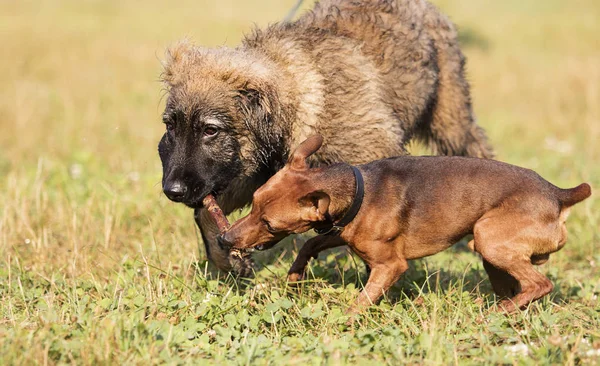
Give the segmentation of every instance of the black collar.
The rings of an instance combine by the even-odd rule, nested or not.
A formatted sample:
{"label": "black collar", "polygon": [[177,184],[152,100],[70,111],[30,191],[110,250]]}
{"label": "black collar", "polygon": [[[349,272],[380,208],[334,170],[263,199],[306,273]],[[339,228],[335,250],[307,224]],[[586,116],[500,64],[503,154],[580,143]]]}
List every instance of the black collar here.
{"label": "black collar", "polygon": [[356,183],[356,189],[352,204],[343,217],[336,223],[331,223],[331,226],[323,227],[325,228],[314,229],[315,232],[320,235],[337,235],[343,231],[346,225],[347,225],[355,218],[359,211],[363,201],[364,195],[364,182],[363,177],[359,169],[352,165],[351,167],[353,171]]}

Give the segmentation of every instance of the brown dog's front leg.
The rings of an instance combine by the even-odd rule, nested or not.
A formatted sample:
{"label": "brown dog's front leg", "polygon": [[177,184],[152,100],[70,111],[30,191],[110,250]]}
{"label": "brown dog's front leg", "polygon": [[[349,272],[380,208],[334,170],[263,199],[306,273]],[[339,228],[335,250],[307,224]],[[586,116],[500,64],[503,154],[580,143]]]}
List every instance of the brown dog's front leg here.
{"label": "brown dog's front leg", "polygon": [[408,262],[404,259],[397,258],[392,262],[374,264],[372,267],[370,276],[365,287],[353,305],[348,309],[347,313],[351,315],[358,314],[365,308],[375,303],[400,277],[408,268]]}
{"label": "brown dog's front leg", "polygon": [[338,236],[324,235],[320,235],[310,239],[303,245],[290,269],[288,273],[288,282],[296,282],[303,279],[306,266],[311,258],[316,258],[320,252],[326,249],[333,248],[347,244]]}

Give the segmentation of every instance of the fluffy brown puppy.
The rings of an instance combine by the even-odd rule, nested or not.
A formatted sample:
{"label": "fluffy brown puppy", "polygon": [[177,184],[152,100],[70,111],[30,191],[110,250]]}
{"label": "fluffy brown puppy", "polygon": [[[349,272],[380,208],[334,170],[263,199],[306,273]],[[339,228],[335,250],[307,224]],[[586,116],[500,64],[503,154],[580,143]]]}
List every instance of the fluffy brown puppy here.
{"label": "fluffy brown puppy", "polygon": [[[565,223],[570,207],[591,195],[590,185],[584,183],[572,189],[561,189],[546,181],[533,171],[493,160],[458,157],[399,157],[380,160],[357,167],[359,172],[353,174],[353,166],[338,163],[324,168],[309,168],[305,160],[320,148],[323,138],[317,135],[308,139],[298,147],[287,165],[255,192],[251,213],[234,224],[222,237],[223,244],[238,249],[273,245],[287,235],[340,224],[357,199],[364,197],[356,215],[342,231],[315,237],[304,244],[289,273],[289,280],[295,281],[302,277],[308,260],[322,250],[346,244],[365,261],[371,270],[368,282],[350,312],[355,312],[374,302],[394,284],[408,267],[407,261],[435,254],[451,246],[468,234],[474,234],[470,246],[480,254],[494,290],[499,296],[507,298],[500,305],[509,313],[549,293],[553,287],[552,283],[532,266],[548,261],[550,254],[564,247],[567,236]],[[364,178],[364,194],[356,188]]]}
{"label": "fluffy brown puppy", "polygon": [[193,207],[210,260],[223,270],[235,269],[243,275],[251,273],[250,262],[231,261],[227,251],[218,246],[215,237],[218,231],[202,205],[202,198],[213,193],[226,214],[249,203],[254,191],[285,164],[291,148],[315,133],[321,133],[330,142],[312,158],[315,165],[342,161],[358,164],[385,157],[405,154],[405,145],[414,137],[427,142],[440,154],[491,157],[492,153],[482,129],[474,123],[468,86],[464,74],[464,57],[458,46],[455,28],[434,6],[423,0],[366,0],[360,1],[324,0],[294,22],[275,24],[246,36],[238,48],[205,49],[184,42],[169,49],[164,65],[163,78],[168,94],[164,118],[167,130],[158,147],[163,166],[163,191],[172,200]]}

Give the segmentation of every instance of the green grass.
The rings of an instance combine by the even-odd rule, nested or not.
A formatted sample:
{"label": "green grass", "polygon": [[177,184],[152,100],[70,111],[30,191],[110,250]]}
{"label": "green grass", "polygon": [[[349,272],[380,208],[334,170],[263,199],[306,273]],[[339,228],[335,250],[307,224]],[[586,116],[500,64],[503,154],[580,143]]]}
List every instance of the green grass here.
{"label": "green grass", "polygon": [[[479,259],[462,244],[436,256],[415,262],[384,301],[359,317],[354,328],[347,327],[343,313],[366,280],[363,265],[346,250],[329,251],[310,264],[309,281],[294,289],[286,284],[285,275],[302,237],[258,256],[259,267],[256,280],[239,280],[217,273],[207,266],[190,210],[168,201],[160,191],[161,168],[155,148],[164,128],[160,120],[163,101],[159,61],[166,46],[187,35],[203,45],[235,45],[245,30],[283,18],[295,1],[128,1],[38,1],[0,2],[0,40],[4,54],[0,61],[0,324],[0,358],[3,364],[114,363],[142,364],[157,363],[314,364],[330,363],[391,364],[550,364],[600,364],[600,234],[600,200],[597,193],[573,209],[567,225],[571,236],[565,248],[539,269],[555,282],[554,292],[522,313],[509,317],[493,312],[494,298]],[[461,27],[478,122],[486,128],[501,160],[532,168],[559,186],[568,187],[586,181],[600,188],[600,3],[594,0],[560,1],[520,1],[440,0],[435,2]]]}

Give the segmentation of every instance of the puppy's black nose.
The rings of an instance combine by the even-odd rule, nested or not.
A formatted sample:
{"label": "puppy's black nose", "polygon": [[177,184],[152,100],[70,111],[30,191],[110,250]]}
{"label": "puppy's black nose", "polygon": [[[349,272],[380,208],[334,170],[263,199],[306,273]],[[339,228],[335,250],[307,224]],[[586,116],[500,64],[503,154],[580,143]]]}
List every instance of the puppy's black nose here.
{"label": "puppy's black nose", "polygon": [[168,182],[163,186],[163,191],[166,196],[170,199],[174,201],[181,201],[187,192],[187,188],[183,182],[179,181],[174,181]]}

